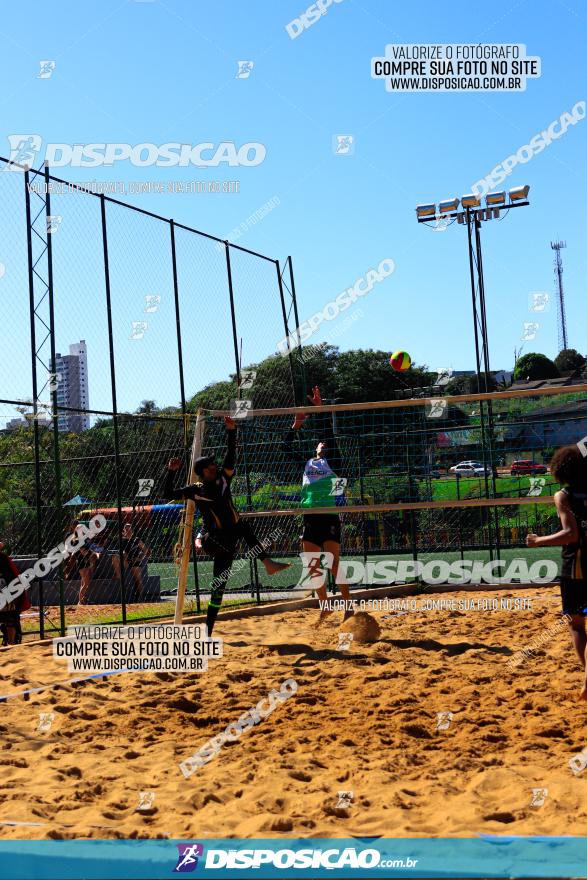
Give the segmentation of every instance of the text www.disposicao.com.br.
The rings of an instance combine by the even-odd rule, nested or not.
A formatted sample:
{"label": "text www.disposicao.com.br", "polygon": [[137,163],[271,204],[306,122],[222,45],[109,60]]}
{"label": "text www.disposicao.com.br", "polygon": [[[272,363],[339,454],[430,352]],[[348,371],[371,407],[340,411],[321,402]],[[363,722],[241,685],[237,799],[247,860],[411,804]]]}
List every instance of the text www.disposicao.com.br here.
{"label": "text www.disposicao.com.br", "polygon": [[118,670],[139,671],[149,672],[154,671],[193,671],[202,669],[202,657],[154,657],[150,658],[70,658],[70,671],[82,671],[98,673]]}

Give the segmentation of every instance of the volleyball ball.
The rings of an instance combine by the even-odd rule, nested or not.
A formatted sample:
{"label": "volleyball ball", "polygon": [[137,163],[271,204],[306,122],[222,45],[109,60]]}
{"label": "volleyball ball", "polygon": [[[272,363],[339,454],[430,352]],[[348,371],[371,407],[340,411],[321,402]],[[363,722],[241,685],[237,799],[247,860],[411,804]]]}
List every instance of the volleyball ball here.
{"label": "volleyball ball", "polygon": [[407,371],[411,366],[411,359],[409,355],[406,351],[399,350],[393,353],[390,358],[390,364],[394,371],[401,372]]}
{"label": "volleyball ball", "polygon": [[381,633],[379,625],[376,619],[371,615],[366,612],[357,611],[341,625],[340,631],[353,633],[353,641],[362,644],[373,643],[379,640]]}

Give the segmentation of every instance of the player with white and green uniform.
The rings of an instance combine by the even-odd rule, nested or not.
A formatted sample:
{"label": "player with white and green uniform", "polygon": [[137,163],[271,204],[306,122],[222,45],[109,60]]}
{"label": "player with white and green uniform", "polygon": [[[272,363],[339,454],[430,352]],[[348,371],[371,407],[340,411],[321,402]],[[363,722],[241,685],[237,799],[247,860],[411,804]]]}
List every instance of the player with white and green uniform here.
{"label": "player with white and green uniform", "polygon": [[[301,504],[303,509],[345,506],[346,480],[341,474],[343,468],[341,456],[328,413],[323,428],[317,433],[320,438],[313,456],[308,459],[304,453],[304,438],[299,433],[308,415],[303,413],[296,415],[294,423],[285,441],[288,452],[303,465]],[[312,514],[306,513],[303,520],[302,544],[311,579],[315,580],[318,598],[325,601],[327,597],[327,588],[323,571],[319,565],[321,552],[332,554],[331,570],[343,597],[348,602],[345,613],[345,619],[353,614],[348,585],[344,583],[339,583],[337,577],[339,568],[341,536],[341,521],[339,515],[326,513]],[[319,389],[315,387],[309,399],[313,405],[320,406],[322,402]],[[322,609],[319,624],[328,613],[328,609]]]}

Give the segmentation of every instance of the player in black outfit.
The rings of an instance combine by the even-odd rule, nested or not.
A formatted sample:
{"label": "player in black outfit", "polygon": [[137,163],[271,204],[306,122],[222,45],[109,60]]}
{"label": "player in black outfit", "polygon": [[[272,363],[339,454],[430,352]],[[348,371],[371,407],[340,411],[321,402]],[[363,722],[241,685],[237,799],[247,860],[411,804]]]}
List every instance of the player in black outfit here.
{"label": "player in black outfit", "polygon": [[553,546],[562,546],[562,559],[560,583],[563,614],[567,616],[574,645],[586,674],[580,698],[587,701],[587,636],[585,628],[585,616],[587,612],[587,459],[576,444],[557,449],[550,464],[550,474],[564,487],[553,496],[561,523],[561,529],[556,533],[546,536],[528,535],[526,541],[528,547]]}
{"label": "player in black outfit", "polygon": [[202,549],[213,557],[213,580],[210,600],[207,610],[207,629],[210,636],[220,608],[224,591],[239,540],[243,539],[248,546],[262,562],[268,574],[272,575],[289,567],[270,558],[248,523],[241,519],[233,503],[230,485],[235,472],[236,452],[236,422],[228,417],[224,419],[227,431],[227,450],[221,469],[211,456],[197,458],[194,469],[200,481],[177,489],[173,488],[174,474],[181,466],[181,459],[170,459],[162,493],[166,499],[193,499],[201,515],[203,523],[201,538]]}

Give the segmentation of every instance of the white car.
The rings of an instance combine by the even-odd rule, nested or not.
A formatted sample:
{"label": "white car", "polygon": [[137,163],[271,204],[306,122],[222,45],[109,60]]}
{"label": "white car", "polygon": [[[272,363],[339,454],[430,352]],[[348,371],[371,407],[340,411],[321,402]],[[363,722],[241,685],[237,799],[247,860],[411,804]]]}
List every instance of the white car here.
{"label": "white car", "polygon": [[458,476],[484,476],[485,474],[489,475],[491,473],[490,468],[485,466],[482,462],[474,461],[463,461],[454,466],[449,469],[450,472]]}

